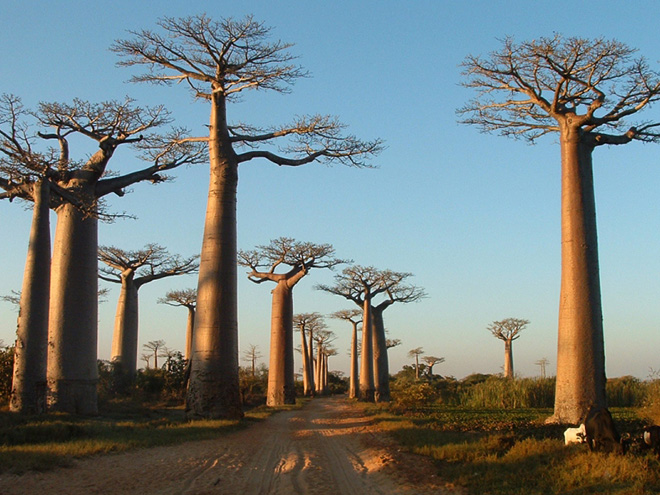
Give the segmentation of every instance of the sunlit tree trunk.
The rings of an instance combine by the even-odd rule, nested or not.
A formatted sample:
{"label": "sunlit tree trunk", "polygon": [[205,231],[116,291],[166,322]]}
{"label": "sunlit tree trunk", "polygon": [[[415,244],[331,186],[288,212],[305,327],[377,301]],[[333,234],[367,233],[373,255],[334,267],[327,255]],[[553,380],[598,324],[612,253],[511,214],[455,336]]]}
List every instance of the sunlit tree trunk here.
{"label": "sunlit tree trunk", "polygon": [[513,359],[512,342],[511,338],[504,341],[505,345],[504,373],[505,378],[513,379],[514,377]]}
{"label": "sunlit tree trunk", "polygon": [[192,354],[193,330],[194,328],[195,312],[195,308],[192,306],[187,306],[188,312],[187,321],[186,336],[185,353],[184,357],[187,361],[191,358]]}
{"label": "sunlit tree trunk", "polygon": [[314,347],[314,333],[312,328],[310,328],[309,331],[308,356],[309,364],[310,390],[312,395],[314,395],[316,388],[315,370]]}
{"label": "sunlit tree trunk", "polygon": [[271,327],[270,360],[268,378],[267,405],[272,406],[295,403],[293,340],[293,302],[292,291],[286,280],[279,281],[273,291],[272,302]]}
{"label": "sunlit tree trunk", "polygon": [[374,398],[375,402],[390,402],[389,372],[389,367],[385,329],[383,318],[383,312],[385,308],[389,306],[389,301],[385,301],[385,306],[381,305],[372,308],[373,353],[375,390]]}
{"label": "sunlit tree trunk", "polygon": [[237,273],[236,217],[236,198],[238,179],[238,164],[227,135],[226,111],[223,97],[214,94],[212,101],[209,147],[210,163],[210,181],[206,217],[201,252],[197,296],[197,307],[193,337],[193,347],[191,373],[186,399],[187,414],[191,417],[222,418],[242,418],[238,370]]}
{"label": "sunlit tree trunk", "polygon": [[57,224],[53,250],[49,320],[49,335],[47,377],[48,387],[48,405],[51,410],[83,414],[97,414],[97,330],[98,310],[97,219],[92,215],[85,216],[80,210],[70,204],[64,204],[57,211]]}
{"label": "sunlit tree trunk", "polygon": [[563,129],[561,136],[562,166],[562,269],[558,334],[557,378],[554,415],[550,421],[576,424],[592,405],[605,406],[605,366],[598,256],[595,205],[591,156],[592,148],[580,142],[579,130]]}
{"label": "sunlit tree trunk", "polygon": [[358,336],[357,329],[358,323],[354,322],[351,322],[353,326],[351,341],[351,353],[350,357],[351,361],[350,367],[349,390],[349,398],[357,398],[359,391],[358,362]]}
{"label": "sunlit tree trunk", "polygon": [[33,217],[20,301],[20,309],[16,343],[14,351],[14,363],[12,389],[10,401],[10,410],[14,412],[33,414],[44,412],[46,403],[46,368],[48,333],[48,314],[50,283],[50,224],[49,220],[50,188],[46,180],[40,180],[33,185]]}
{"label": "sunlit tree trunk", "polygon": [[363,304],[363,320],[362,345],[359,382],[359,399],[363,401],[373,402],[375,393],[373,359],[373,351],[372,340],[373,336],[372,321],[372,316],[370,298],[366,297]]}
{"label": "sunlit tree trunk", "polygon": [[116,313],[111,355],[111,359],[119,368],[125,374],[130,377],[135,377],[137,369],[138,339],[138,287],[134,282],[134,271],[131,270],[129,274],[122,274],[121,281],[121,288]]}
{"label": "sunlit tree trunk", "polygon": [[323,371],[322,361],[323,355],[323,349],[320,345],[317,349],[317,353],[315,371],[315,389],[317,394],[321,395],[323,392],[323,379],[322,375]]}
{"label": "sunlit tree trunk", "polygon": [[311,377],[311,372],[309,355],[309,351],[308,347],[304,328],[300,328],[301,340],[301,345],[303,384],[303,392],[306,397],[312,395],[313,391],[311,387],[312,380]]}
{"label": "sunlit tree trunk", "polygon": [[322,393],[324,394],[328,394],[329,390],[328,385],[328,356],[327,354],[323,354],[322,359]]}

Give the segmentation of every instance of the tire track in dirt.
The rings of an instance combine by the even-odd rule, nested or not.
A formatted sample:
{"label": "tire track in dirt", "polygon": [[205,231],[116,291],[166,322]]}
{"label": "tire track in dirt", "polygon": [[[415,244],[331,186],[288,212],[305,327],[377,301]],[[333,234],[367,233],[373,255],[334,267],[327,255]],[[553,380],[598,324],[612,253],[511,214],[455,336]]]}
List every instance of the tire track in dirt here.
{"label": "tire track in dirt", "polygon": [[47,495],[86,495],[90,494],[117,495],[196,495],[215,494],[238,495],[277,494],[373,494],[378,495],[401,494],[436,494],[449,493],[433,482],[435,471],[428,459],[400,452],[359,410],[341,398],[314,399],[301,410],[281,412],[246,429],[216,439],[95,457],[76,461],[73,466],[42,473],[32,472],[19,476],[6,474],[0,476],[0,495],[40,494]]}

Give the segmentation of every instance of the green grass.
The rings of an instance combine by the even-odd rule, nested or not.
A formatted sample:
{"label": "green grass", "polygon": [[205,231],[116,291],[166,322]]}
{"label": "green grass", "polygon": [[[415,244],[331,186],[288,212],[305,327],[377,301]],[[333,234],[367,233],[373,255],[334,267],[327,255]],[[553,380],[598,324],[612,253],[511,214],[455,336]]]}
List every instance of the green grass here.
{"label": "green grass", "polygon": [[[660,462],[649,452],[621,455],[588,452],[586,445],[563,446],[563,427],[543,424],[544,419],[551,415],[551,410],[535,409],[493,410],[466,409],[455,407],[427,407],[410,415],[393,414],[383,407],[367,406],[367,411],[374,416],[375,421],[409,451],[431,457],[436,463],[439,477],[451,485],[463,487],[469,494],[515,495],[546,494],[645,494],[660,493]],[[642,423],[637,417],[634,409],[613,409],[612,414],[621,431],[635,432],[640,428]]]}
{"label": "green grass", "polygon": [[72,459],[93,455],[200,440],[211,439],[238,430],[263,419],[278,411],[301,407],[301,401],[294,406],[284,406],[280,408],[258,408],[248,411],[243,420],[206,420],[186,421],[182,408],[154,409],[119,403],[104,414],[96,417],[83,417],[60,414],[49,414],[41,416],[24,417],[6,412],[0,412],[0,472],[20,473],[31,470],[43,470],[70,465]]}

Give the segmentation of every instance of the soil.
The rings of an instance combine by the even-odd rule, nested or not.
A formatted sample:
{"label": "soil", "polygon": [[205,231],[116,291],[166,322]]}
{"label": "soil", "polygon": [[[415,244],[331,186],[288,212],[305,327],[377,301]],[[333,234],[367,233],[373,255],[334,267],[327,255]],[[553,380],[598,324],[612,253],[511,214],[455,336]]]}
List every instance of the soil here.
{"label": "soil", "polygon": [[455,493],[436,476],[437,470],[428,458],[404,452],[357,408],[342,398],[325,398],[312,400],[301,410],[280,412],[246,429],[215,439],[94,457],[78,460],[70,467],[44,472],[30,472],[20,476],[8,474],[0,475],[0,494],[71,495],[103,494],[182,495],[225,494],[230,495],[283,494],[438,494]]}

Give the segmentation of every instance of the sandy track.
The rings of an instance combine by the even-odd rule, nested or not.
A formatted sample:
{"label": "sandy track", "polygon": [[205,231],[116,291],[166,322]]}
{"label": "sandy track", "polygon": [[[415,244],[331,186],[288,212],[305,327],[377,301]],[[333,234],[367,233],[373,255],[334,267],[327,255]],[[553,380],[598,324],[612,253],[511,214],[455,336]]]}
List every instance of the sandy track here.
{"label": "sandy track", "polygon": [[127,453],[102,456],[76,461],[73,466],[43,473],[32,472],[21,476],[3,474],[0,478],[0,494],[71,495],[93,494],[188,495],[219,494],[241,495],[264,494],[423,494],[446,493],[434,483],[434,470],[427,459],[402,452],[382,434],[378,433],[367,417],[341,398],[314,399],[302,410],[281,412],[247,429],[216,439],[141,450]]}

